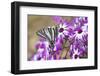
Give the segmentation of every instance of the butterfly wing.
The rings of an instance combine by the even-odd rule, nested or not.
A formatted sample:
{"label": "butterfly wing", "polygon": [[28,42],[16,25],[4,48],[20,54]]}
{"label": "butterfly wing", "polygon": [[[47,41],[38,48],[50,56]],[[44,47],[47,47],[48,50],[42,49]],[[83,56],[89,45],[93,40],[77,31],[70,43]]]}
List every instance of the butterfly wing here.
{"label": "butterfly wing", "polygon": [[58,28],[56,27],[47,27],[49,28],[44,28],[38,31],[37,34],[40,38],[41,37],[49,42],[51,48],[54,48],[54,44],[57,36],[58,36]]}

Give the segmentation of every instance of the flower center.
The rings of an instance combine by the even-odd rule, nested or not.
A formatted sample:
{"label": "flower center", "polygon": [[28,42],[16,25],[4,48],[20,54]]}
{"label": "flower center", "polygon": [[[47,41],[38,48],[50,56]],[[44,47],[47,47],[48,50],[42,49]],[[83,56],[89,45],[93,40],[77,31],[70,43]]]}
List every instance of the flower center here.
{"label": "flower center", "polygon": [[41,57],[36,58],[39,60],[41,60]]}
{"label": "flower center", "polygon": [[59,32],[63,32],[64,30],[64,28],[60,28],[59,31]]}
{"label": "flower center", "polygon": [[78,32],[79,34],[82,33],[82,29],[79,29]]}
{"label": "flower center", "polygon": [[75,57],[76,60],[78,57],[77,53],[74,57]]}

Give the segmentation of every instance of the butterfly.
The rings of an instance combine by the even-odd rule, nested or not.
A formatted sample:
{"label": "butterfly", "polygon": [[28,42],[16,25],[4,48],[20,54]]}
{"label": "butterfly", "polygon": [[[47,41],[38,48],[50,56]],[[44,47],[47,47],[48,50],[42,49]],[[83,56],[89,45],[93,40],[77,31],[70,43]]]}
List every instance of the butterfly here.
{"label": "butterfly", "polygon": [[57,26],[55,27],[51,27],[40,29],[41,30],[37,31],[37,35],[42,38],[48,41],[50,45],[49,47],[52,49],[54,48],[55,41],[58,35],[58,27]]}

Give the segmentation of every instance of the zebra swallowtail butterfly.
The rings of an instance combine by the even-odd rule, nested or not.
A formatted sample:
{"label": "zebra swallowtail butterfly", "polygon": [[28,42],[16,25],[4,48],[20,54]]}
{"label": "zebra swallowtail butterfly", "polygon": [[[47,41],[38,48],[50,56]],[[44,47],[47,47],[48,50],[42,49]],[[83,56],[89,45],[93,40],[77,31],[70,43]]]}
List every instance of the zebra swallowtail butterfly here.
{"label": "zebra swallowtail butterfly", "polygon": [[50,48],[54,48],[54,44],[57,36],[58,36],[58,27],[47,27],[49,28],[44,28],[39,30],[38,32],[37,30],[37,35],[48,41],[50,44]]}

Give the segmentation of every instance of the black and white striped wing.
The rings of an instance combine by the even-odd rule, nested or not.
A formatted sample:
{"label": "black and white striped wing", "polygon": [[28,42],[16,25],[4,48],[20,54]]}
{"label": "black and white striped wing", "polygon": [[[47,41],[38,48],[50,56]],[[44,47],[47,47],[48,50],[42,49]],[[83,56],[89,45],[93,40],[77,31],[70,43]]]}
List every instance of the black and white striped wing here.
{"label": "black and white striped wing", "polygon": [[58,34],[58,28],[56,27],[47,27],[49,28],[44,28],[38,31],[37,34],[39,36],[49,41],[50,44],[53,45]]}

